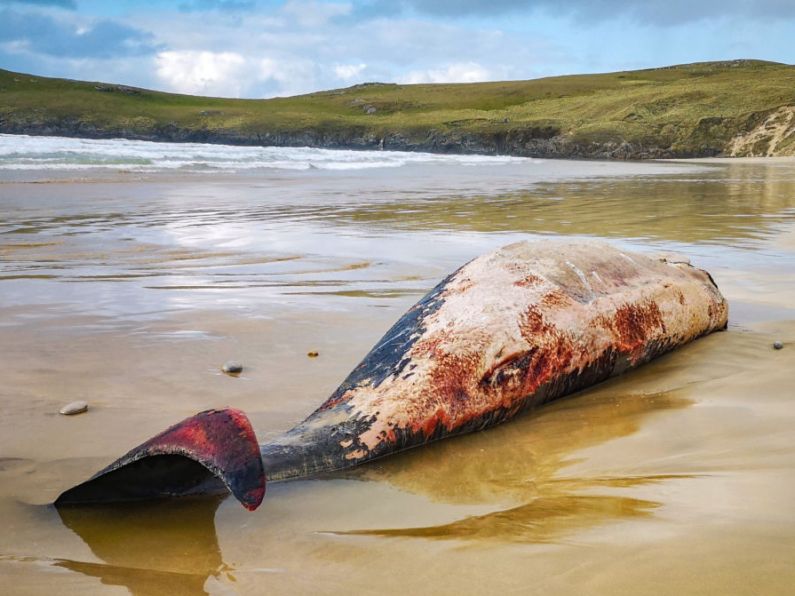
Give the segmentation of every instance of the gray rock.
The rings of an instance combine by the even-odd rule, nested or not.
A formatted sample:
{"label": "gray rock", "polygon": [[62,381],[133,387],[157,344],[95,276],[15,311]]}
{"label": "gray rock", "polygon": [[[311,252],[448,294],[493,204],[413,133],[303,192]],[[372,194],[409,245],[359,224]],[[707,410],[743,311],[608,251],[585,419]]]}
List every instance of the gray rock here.
{"label": "gray rock", "polygon": [[59,412],[63,415],[74,415],[86,412],[88,408],[88,404],[84,401],[78,400],[79,401],[74,401],[62,407]]}
{"label": "gray rock", "polygon": [[775,341],[773,344],[773,348],[776,350],[781,350],[784,346],[784,344],[780,341]]}
{"label": "gray rock", "polygon": [[225,363],[222,367],[222,372],[229,374],[238,374],[242,372],[243,368],[242,364],[234,361],[230,361]]}

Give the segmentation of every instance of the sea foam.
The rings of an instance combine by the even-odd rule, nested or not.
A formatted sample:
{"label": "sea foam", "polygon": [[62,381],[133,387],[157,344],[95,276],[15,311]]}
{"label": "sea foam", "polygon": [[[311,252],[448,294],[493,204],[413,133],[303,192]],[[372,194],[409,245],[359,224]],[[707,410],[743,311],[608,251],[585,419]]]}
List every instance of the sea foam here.
{"label": "sea foam", "polygon": [[503,156],[447,155],[390,151],[370,151],[336,150],[301,147],[261,147],[190,143],[167,143],[122,139],[82,139],[61,137],[0,134],[0,169],[31,170],[53,169],[66,170],[100,168],[149,172],[179,170],[195,171],[218,170],[228,171],[262,169],[306,170],[312,169],[335,170],[353,170],[373,168],[394,168],[412,164],[498,165],[525,161],[525,158]]}

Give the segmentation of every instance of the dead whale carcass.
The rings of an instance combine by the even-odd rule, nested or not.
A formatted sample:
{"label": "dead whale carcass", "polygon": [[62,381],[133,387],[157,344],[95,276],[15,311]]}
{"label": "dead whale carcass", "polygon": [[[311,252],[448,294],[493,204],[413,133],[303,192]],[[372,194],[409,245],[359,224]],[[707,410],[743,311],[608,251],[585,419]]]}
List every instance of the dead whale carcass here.
{"label": "dead whale carcass", "polygon": [[139,446],[85,482],[63,493],[55,504],[115,501],[231,491],[249,510],[258,507],[265,492],[265,480],[281,480],[345,468],[446,437],[481,430],[509,419],[524,410],[599,382],[727,325],[728,305],[709,274],[682,261],[651,258],[596,242],[560,243],[546,242],[512,244],[473,260],[444,279],[397,322],[327,400],[303,422],[273,441],[259,446],[246,416],[235,409],[211,410],[185,420]]}

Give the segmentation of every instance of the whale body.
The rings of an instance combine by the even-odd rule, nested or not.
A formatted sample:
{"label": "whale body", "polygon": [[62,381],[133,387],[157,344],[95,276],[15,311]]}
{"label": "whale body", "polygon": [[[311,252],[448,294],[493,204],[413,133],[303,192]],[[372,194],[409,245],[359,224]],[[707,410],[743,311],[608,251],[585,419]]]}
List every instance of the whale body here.
{"label": "whale body", "polygon": [[287,480],[346,468],[444,438],[485,429],[551,400],[579,390],[640,365],[694,339],[727,327],[729,306],[709,274],[682,259],[649,257],[600,242],[538,242],[515,243],[474,259],[445,278],[396,322],[329,398],[299,424],[271,442],[259,445],[246,415],[231,408],[203,412],[176,425],[134,449],[84,483],[62,493],[55,505],[129,500],[231,491],[249,510],[258,507],[265,493],[265,481]]}

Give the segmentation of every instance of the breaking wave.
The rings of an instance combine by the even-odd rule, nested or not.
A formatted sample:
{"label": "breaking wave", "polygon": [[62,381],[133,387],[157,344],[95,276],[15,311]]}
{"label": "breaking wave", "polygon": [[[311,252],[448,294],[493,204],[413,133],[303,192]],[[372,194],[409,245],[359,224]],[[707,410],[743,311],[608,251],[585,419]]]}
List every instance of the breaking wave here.
{"label": "breaking wave", "polygon": [[501,156],[453,155],[389,151],[363,151],[322,149],[305,147],[261,147],[220,145],[216,144],[155,142],[123,139],[111,139],[103,140],[60,137],[0,134],[0,169],[29,170],[66,170],[99,168],[148,172],[180,170],[195,171],[218,170],[230,171],[264,169],[307,170],[311,169],[334,170],[353,170],[375,168],[394,168],[412,164],[495,165],[528,161],[524,158]]}

